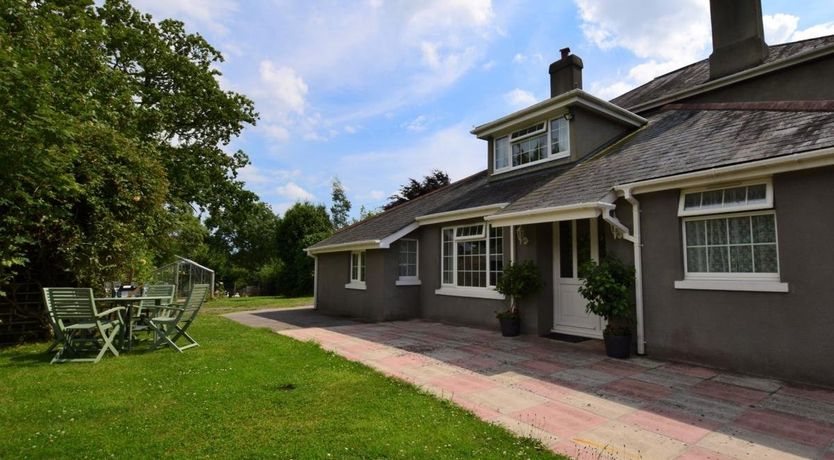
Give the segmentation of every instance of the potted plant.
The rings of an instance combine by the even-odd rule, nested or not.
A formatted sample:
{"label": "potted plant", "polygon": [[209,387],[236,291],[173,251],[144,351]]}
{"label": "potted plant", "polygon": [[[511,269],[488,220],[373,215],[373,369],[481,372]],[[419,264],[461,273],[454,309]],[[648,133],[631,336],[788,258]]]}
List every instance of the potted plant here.
{"label": "potted plant", "polygon": [[520,325],[519,302],[540,290],[543,284],[539,270],[535,263],[530,260],[515,264],[511,264],[505,267],[501,276],[496,285],[496,290],[510,299],[510,306],[508,310],[497,312],[496,316],[501,324],[502,335],[508,337],[520,335]]}
{"label": "potted plant", "polygon": [[588,301],[586,310],[605,319],[607,324],[603,334],[607,356],[624,359],[629,357],[631,348],[631,323],[633,307],[632,298],[632,288],[635,277],[634,267],[627,267],[618,259],[609,256],[598,263],[592,260],[583,264],[580,269],[580,276],[583,282],[577,291]]}

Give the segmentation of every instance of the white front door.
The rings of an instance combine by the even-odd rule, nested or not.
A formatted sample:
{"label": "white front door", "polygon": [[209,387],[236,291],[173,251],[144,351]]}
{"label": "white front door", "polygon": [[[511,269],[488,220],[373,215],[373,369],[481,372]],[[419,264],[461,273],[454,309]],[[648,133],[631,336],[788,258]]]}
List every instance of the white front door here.
{"label": "white front door", "polygon": [[588,259],[599,260],[598,219],[583,219],[554,223],[554,290],[554,332],[596,338],[602,338],[604,323],[601,317],[586,313],[586,300],[577,292],[581,282],[578,276],[578,267]]}

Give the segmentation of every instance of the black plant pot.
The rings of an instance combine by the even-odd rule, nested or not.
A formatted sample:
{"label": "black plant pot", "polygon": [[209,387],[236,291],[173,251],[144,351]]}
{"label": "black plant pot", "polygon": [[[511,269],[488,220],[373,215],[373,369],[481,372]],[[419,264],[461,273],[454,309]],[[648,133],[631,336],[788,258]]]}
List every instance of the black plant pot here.
{"label": "black plant pot", "polygon": [[503,318],[502,316],[499,320],[501,327],[502,336],[507,337],[512,337],[520,335],[520,318],[516,317]]}
{"label": "black plant pot", "polygon": [[627,359],[630,357],[631,345],[631,335],[605,335],[604,338],[605,347],[607,356],[620,359]]}

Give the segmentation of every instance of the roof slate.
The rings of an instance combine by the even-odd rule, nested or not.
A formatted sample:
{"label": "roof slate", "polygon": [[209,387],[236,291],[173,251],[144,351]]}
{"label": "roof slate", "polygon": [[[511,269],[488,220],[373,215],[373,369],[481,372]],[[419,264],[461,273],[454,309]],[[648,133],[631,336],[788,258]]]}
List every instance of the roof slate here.
{"label": "roof slate", "polygon": [[[658,98],[669,95],[678,91],[695,87],[709,81],[709,59],[705,59],[658,77],[647,83],[609,101],[617,105],[628,109]],[[834,35],[777,45],[769,46],[769,54],[764,63],[775,62],[799,54],[834,44]]]}
{"label": "roof slate", "polygon": [[584,162],[529,193],[498,213],[503,214],[540,208],[599,201],[616,185],[758,160],[834,146],[834,112],[747,111],[733,110],[669,110],[660,112],[649,118],[649,124],[624,143],[614,147],[604,155]]}

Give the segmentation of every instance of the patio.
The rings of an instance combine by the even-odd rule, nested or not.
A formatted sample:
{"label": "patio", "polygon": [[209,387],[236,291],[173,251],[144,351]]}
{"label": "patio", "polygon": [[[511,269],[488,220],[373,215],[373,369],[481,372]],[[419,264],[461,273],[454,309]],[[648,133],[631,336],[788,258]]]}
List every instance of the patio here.
{"label": "patio", "polygon": [[488,421],[503,425],[517,434],[537,438],[555,451],[577,458],[680,458],[684,459],[710,458],[813,458],[834,459],[834,390],[787,385],[778,381],[723,373],[710,369],[635,357],[625,362],[606,358],[599,342],[591,340],[574,344],[536,337],[503,338],[496,332],[416,320],[368,324],[327,317],[306,306],[298,309],[231,313],[225,316],[252,327],[266,327],[299,340],[312,340],[350,360],[359,361],[390,376],[406,380],[431,393],[450,400]]}

